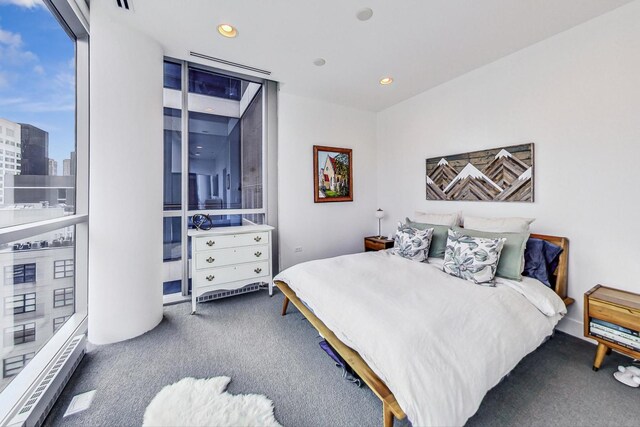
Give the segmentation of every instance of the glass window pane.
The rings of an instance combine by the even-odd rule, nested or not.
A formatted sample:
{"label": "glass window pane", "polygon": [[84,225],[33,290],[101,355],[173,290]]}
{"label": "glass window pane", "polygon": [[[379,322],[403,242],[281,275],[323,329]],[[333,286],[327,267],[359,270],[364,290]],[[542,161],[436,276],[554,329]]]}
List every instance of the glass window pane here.
{"label": "glass window pane", "polygon": [[164,217],[163,238],[163,261],[173,261],[181,259],[181,217]]}
{"label": "glass window pane", "polygon": [[247,209],[255,209],[263,207],[263,199],[262,176],[263,171],[262,164],[263,160],[262,151],[262,91],[260,89],[241,117],[241,127],[242,135],[241,139],[242,149],[242,208]]}
{"label": "glass window pane", "polygon": [[180,90],[181,88],[181,64],[165,61],[164,64],[164,87],[166,88]]}
{"label": "glass window pane", "polygon": [[[0,296],[2,300],[0,318],[3,342],[0,348],[3,365],[3,375],[0,379],[0,390],[4,389],[11,380],[49,340],[59,328],[75,311],[75,279],[73,273],[75,262],[75,227],[68,227],[56,231],[0,246],[0,266],[4,274],[4,282],[0,288]],[[56,275],[57,270],[63,273]]]}
{"label": "glass window pane", "polygon": [[189,159],[188,196],[189,201],[188,210],[198,210],[263,208],[262,177],[262,104],[261,85],[200,70],[189,69],[189,76],[189,130],[188,145]]}
{"label": "glass window pane", "polygon": [[181,205],[181,174],[182,170],[181,159],[181,110],[172,108],[165,108],[164,109],[164,209],[167,210],[173,210],[180,209]]}
{"label": "glass window pane", "polygon": [[221,75],[207,71],[189,68],[189,92],[208,96],[235,100],[239,101],[241,98],[241,80]]}
{"label": "glass window pane", "polygon": [[241,165],[240,122],[238,118],[220,116],[212,114],[189,112],[189,209],[237,209],[242,208],[240,174]]}
{"label": "glass window pane", "polygon": [[28,8],[13,6],[0,1],[1,31],[4,39],[0,42],[1,72],[0,99],[7,102],[0,102],[0,177],[0,227],[8,226],[59,217],[75,212],[75,173],[76,167],[75,142],[75,41],[71,39],[46,7]]}

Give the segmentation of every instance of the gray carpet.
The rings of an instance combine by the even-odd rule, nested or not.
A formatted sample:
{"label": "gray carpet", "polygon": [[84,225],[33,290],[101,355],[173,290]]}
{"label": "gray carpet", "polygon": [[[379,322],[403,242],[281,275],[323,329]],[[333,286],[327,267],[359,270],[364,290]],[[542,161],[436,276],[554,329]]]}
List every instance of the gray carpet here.
{"label": "gray carpet", "polygon": [[[95,348],[87,354],[46,421],[47,426],[141,425],[145,408],[162,387],[189,376],[200,378],[225,375],[232,377],[230,393],[261,393],[274,400],[276,417],[284,426],[381,426],[381,403],[366,386],[360,389],[342,379],[341,372],[319,348],[317,333],[291,305],[287,317],[279,316],[283,296],[277,292],[271,299],[262,291],[199,305],[199,315],[191,316],[189,303],[166,307],[164,320],[157,328],[140,337],[124,342]],[[510,375],[488,393],[476,415],[468,421],[468,426],[533,425],[557,426],[582,425],[637,425],[640,418],[640,389],[633,389],[616,382],[611,375],[619,363],[629,364],[630,360],[618,355],[608,356],[600,372],[593,372],[591,368],[595,347],[583,341],[558,332],[554,338],[523,360]],[[94,389],[98,390],[90,410],[65,418],[61,418],[73,395]],[[396,426],[409,424],[396,422]]]}

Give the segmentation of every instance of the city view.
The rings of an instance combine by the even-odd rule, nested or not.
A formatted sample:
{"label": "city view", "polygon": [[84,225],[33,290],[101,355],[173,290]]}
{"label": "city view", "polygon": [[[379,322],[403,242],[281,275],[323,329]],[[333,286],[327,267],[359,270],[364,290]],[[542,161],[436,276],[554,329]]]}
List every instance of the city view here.
{"label": "city view", "polygon": [[[75,213],[75,44],[40,1],[24,2],[0,2],[0,228],[61,217]],[[67,227],[50,233],[0,245],[0,271],[2,282],[0,286],[2,302],[0,315],[2,334],[0,350],[2,359],[1,391],[14,378],[75,311],[75,227]]]}

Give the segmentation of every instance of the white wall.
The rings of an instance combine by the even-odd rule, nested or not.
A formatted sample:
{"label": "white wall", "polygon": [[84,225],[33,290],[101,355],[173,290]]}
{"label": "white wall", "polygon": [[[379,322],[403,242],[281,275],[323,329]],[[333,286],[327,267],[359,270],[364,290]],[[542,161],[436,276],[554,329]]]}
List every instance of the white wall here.
{"label": "white wall", "polygon": [[98,344],[114,342],[137,336],[155,327],[162,318],[162,228],[163,106],[162,98],[163,76],[163,53],[159,45],[143,36],[111,21],[105,8],[113,6],[104,2],[92,2],[90,80],[91,88],[90,233],[89,256],[89,340]]}
{"label": "white wall", "polygon": [[[378,198],[380,206],[390,214],[383,231],[390,232],[396,221],[418,210],[441,212],[461,211],[466,215],[535,217],[534,232],[566,236],[570,239],[569,295],[577,299],[560,328],[581,336],[582,294],[598,283],[640,292],[640,246],[637,241],[640,230],[640,178],[640,1],[626,6],[532,46],[417,96],[380,113],[378,117]],[[516,144],[535,142],[535,203],[439,202],[425,200],[425,158]]]}
{"label": "white wall", "polygon": [[[376,185],[375,114],[320,101],[280,92],[278,102],[278,203],[281,270],[303,261],[363,251],[363,237],[377,233],[377,221],[374,216],[376,205]],[[353,149],[354,202],[314,203],[313,170],[313,144]],[[295,247],[302,247],[302,252],[295,253]]]}

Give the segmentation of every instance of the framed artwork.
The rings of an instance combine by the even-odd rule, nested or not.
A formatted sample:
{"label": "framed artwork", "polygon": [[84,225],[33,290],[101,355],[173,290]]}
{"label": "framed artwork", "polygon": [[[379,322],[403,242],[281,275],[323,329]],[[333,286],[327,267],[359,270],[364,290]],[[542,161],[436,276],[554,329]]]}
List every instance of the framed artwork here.
{"label": "framed artwork", "polygon": [[353,192],[352,149],[322,146],[313,146],[314,178],[314,203],[333,202],[344,202],[353,201]]}
{"label": "framed artwork", "polygon": [[426,200],[479,201],[534,202],[534,143],[529,144],[517,145],[448,156],[430,158],[426,160]]}

